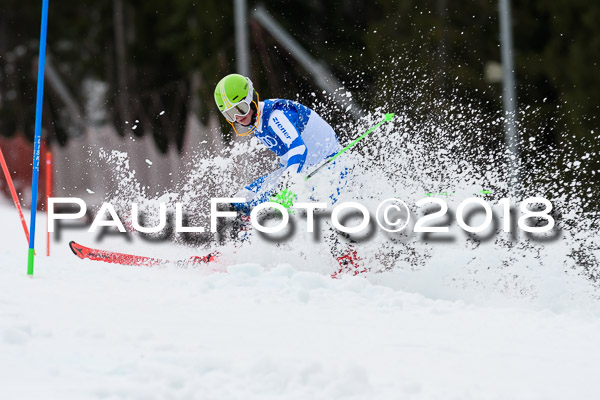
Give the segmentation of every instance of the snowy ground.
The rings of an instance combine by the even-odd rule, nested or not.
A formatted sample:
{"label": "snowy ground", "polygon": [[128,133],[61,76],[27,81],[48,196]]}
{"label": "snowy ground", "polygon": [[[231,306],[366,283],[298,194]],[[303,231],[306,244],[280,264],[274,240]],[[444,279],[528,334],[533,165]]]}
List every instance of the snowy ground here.
{"label": "snowy ground", "polygon": [[[211,274],[174,268],[135,268],[78,260],[67,249],[68,236],[54,246],[52,258],[44,257],[44,229],[38,229],[38,254],[34,279],[26,275],[26,244],[16,211],[4,202],[0,207],[2,226],[0,256],[0,399],[423,399],[598,399],[597,363],[600,358],[600,314],[594,304],[550,309],[527,301],[483,302],[445,299],[398,289],[409,287],[410,275],[379,274],[378,278],[348,277],[335,281],[306,267],[293,258],[276,265],[241,263],[227,266],[228,273]],[[123,246],[119,250],[161,253],[161,247],[141,243]],[[390,283],[403,278],[403,286]]]}

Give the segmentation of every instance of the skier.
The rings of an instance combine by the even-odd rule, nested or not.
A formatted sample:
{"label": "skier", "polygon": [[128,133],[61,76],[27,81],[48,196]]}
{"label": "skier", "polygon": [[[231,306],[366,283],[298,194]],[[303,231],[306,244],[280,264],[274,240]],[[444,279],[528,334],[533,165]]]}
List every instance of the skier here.
{"label": "skier", "polygon": [[257,179],[237,195],[247,198],[247,203],[236,205],[238,209],[247,213],[251,207],[269,200],[284,176],[293,177],[337,153],[341,148],[333,128],[314,111],[303,105],[291,100],[279,99],[269,99],[261,102],[250,79],[238,74],[226,75],[218,84],[214,93],[216,103],[220,111],[231,125],[237,135],[242,136],[254,134],[257,139],[279,157],[281,165],[280,169]]}
{"label": "skier", "polygon": [[[214,96],[217,106],[237,135],[244,136],[253,134],[258,140],[279,157],[281,166],[278,170],[258,178],[238,193],[235,197],[244,197],[247,202],[234,204],[235,208],[247,215],[252,207],[269,200],[277,190],[280,183],[288,178],[294,179],[298,174],[307,172],[310,168],[336,154],[341,148],[336,134],[332,127],[313,110],[295,101],[283,99],[268,99],[261,102],[250,78],[237,74],[230,74],[221,79],[215,89]],[[359,271],[356,252],[349,247],[340,255],[338,251],[332,250],[343,270]],[[343,182],[333,190],[330,199],[335,203]],[[345,177],[345,171],[340,174],[342,182]]]}

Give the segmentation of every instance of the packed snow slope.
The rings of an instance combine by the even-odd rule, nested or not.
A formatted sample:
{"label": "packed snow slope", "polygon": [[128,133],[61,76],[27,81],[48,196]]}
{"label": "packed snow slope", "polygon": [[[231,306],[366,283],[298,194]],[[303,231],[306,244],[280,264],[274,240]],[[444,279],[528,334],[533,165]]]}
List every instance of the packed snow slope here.
{"label": "packed snow slope", "polygon": [[[600,317],[594,301],[544,305],[544,300],[519,299],[455,300],[398,289],[424,286],[424,276],[386,272],[367,277],[348,276],[335,280],[307,265],[305,259],[288,257],[287,262],[237,262],[223,266],[225,273],[213,273],[200,269],[128,267],[76,259],[67,248],[68,239],[91,240],[83,233],[54,244],[52,257],[45,257],[44,229],[38,229],[38,251],[34,278],[26,276],[26,242],[15,210],[6,203],[0,207],[0,218],[3,222],[0,241],[0,398],[5,399],[459,399],[599,399],[600,393],[597,377],[597,361],[600,357]],[[126,251],[182,254],[189,250],[167,245],[159,246],[111,239],[101,245]],[[37,222],[44,227],[43,213]]]}

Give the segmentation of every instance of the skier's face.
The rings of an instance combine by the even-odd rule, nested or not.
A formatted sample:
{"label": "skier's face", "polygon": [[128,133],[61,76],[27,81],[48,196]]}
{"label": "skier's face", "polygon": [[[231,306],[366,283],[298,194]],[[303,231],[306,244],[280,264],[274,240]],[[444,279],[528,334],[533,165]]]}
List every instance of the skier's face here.
{"label": "skier's face", "polygon": [[241,116],[237,115],[235,116],[237,123],[238,123],[244,126],[248,126],[251,124],[253,113],[254,115],[254,110],[250,109],[250,111],[245,116]]}

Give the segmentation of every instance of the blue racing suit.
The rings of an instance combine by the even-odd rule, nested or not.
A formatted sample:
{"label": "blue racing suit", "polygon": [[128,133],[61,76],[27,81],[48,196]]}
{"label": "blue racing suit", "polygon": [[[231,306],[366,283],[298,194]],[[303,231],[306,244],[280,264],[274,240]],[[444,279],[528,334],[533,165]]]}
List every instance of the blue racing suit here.
{"label": "blue racing suit", "polygon": [[[292,173],[308,173],[311,167],[318,164],[337,153],[341,148],[333,128],[314,111],[307,107],[292,100],[278,99],[271,99],[259,103],[260,114],[257,127],[254,133],[255,137],[279,157],[281,166],[278,170],[257,179],[241,191],[237,193],[236,197],[246,197],[246,203],[234,203],[235,208],[248,214],[252,206],[269,200],[276,190],[280,179],[288,170]],[[338,194],[340,188],[335,188]]]}

